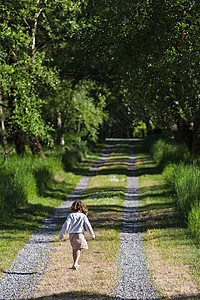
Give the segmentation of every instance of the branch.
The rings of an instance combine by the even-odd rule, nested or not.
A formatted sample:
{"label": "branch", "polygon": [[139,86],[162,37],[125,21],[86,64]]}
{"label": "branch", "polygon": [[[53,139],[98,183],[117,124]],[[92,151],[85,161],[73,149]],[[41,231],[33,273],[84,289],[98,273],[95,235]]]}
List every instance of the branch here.
{"label": "branch", "polygon": [[23,19],[26,25],[27,25],[30,31],[31,28],[27,21],[25,17]]}
{"label": "branch", "polygon": [[4,107],[5,108],[9,108],[9,107],[1,103],[0,102],[0,106]]}
{"label": "branch", "polygon": [[[35,50],[36,38],[36,33],[38,21],[39,15],[41,14],[42,10],[41,8],[37,14],[36,12],[34,19],[35,19],[34,24],[32,31],[32,35],[33,39],[32,48],[33,52]],[[39,4],[39,1],[38,2]]]}

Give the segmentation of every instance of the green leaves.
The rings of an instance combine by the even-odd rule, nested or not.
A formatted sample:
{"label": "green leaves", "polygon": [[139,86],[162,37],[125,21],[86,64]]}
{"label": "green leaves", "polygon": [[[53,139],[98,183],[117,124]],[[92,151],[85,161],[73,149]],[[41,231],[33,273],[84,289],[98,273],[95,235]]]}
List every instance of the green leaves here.
{"label": "green leaves", "polygon": [[10,133],[16,125],[28,135],[34,134],[46,139],[48,135],[50,121],[58,131],[57,121],[61,117],[63,134],[70,133],[77,134],[83,139],[96,139],[98,128],[106,116],[105,111],[105,101],[113,114],[120,121],[119,107],[123,107],[123,115],[140,118],[149,117],[160,126],[164,128],[168,127],[174,122],[179,122],[183,119],[190,123],[195,123],[199,112],[199,56],[200,32],[199,5],[194,1],[186,0],[132,1],[112,0],[85,1],[60,0],[46,1],[20,0],[16,1],[5,1],[0,6],[0,78],[4,104],[8,105],[7,115]]}
{"label": "green leaves", "polygon": [[88,80],[83,80],[76,84],[72,82],[68,81],[62,81],[53,95],[47,98],[46,106],[43,106],[43,111],[46,119],[50,120],[56,130],[61,130],[65,135],[66,141],[70,140],[72,135],[74,135],[74,140],[76,140],[76,136],[80,138],[89,140],[96,141],[99,127],[103,122],[106,117],[105,109],[106,101],[106,91],[103,87],[99,87],[94,81]]}

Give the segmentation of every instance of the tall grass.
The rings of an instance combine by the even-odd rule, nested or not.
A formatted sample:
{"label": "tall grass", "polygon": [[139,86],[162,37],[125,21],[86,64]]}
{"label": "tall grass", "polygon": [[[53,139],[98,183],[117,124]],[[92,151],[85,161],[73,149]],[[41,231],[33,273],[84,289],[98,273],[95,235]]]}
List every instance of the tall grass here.
{"label": "tall grass", "polygon": [[13,212],[17,208],[25,205],[27,202],[38,194],[42,195],[43,191],[46,186],[50,184],[54,177],[55,172],[58,168],[62,169],[61,156],[46,157],[46,159],[42,159],[38,157],[34,157],[27,155],[23,157],[18,157],[17,154],[9,157],[7,161],[5,166],[1,167],[0,172],[0,214],[1,218],[5,217]]}
{"label": "tall grass", "polygon": [[65,150],[62,156],[62,161],[66,170],[71,170],[76,167],[79,162],[80,162],[85,158],[89,151],[89,149],[86,143],[87,142],[82,141],[78,143],[72,143],[66,146],[65,149]]}
{"label": "tall grass", "polygon": [[194,164],[189,165],[182,163],[176,165],[174,164],[168,165],[164,171],[164,174],[168,181],[171,185],[176,194],[176,204],[181,216],[188,225],[188,227],[196,242],[199,243],[200,241],[200,181],[200,169],[198,165]]}
{"label": "tall grass", "polygon": [[163,139],[160,139],[153,143],[150,149],[150,153],[151,153],[157,166],[164,170],[164,175],[170,185],[175,193],[176,206],[182,219],[187,223],[188,227],[196,242],[196,243],[200,243],[200,177],[200,169],[198,161],[195,162],[189,152],[185,145],[180,143],[174,143],[172,144],[167,142]]}
{"label": "tall grass", "polygon": [[55,174],[64,169],[68,171],[74,168],[86,155],[89,150],[85,142],[80,142],[77,144],[72,143],[66,147],[64,151],[59,150],[51,153],[45,159],[38,157],[34,157],[28,154],[20,157],[15,154],[8,157],[5,166],[0,167],[0,217],[2,218],[12,213],[19,207],[24,206],[30,200],[37,195],[42,196],[47,187],[51,185],[54,178]]}
{"label": "tall grass", "polygon": [[160,139],[154,143],[151,148],[150,151],[154,159],[155,163],[159,166],[163,168],[168,164],[170,163],[174,163],[176,164],[182,161],[186,162],[190,160],[190,155],[188,150],[185,144],[167,143],[164,139]]}

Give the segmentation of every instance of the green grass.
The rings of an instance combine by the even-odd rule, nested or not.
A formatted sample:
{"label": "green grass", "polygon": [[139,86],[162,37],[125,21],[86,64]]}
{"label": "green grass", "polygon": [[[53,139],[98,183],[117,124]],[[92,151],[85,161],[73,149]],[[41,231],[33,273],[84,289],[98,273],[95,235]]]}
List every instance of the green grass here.
{"label": "green grass", "polygon": [[181,163],[177,165],[171,164],[166,167],[163,174],[166,178],[171,186],[172,186],[173,190],[176,195],[176,203],[177,209],[180,213],[180,214],[187,224],[191,234],[197,244],[200,244],[200,204],[199,206],[200,200],[200,169],[198,165],[194,163],[187,165]]}
{"label": "green grass", "polygon": [[[64,182],[59,183],[55,183],[51,186],[54,187],[54,194],[51,190],[51,196],[45,197],[41,197],[37,196],[31,199],[28,204],[24,207],[17,209],[15,213],[1,221],[0,230],[0,267],[0,274],[6,269],[17,253],[24,245],[28,240],[33,231],[37,229],[42,222],[44,218],[48,215],[53,212],[53,209],[59,205],[67,196],[73,187],[75,187],[80,177],[78,176],[73,176],[73,178],[71,173],[67,174],[66,172]],[[71,180],[70,188],[68,188],[68,178],[70,182]],[[48,188],[47,191],[48,194]]]}
{"label": "green grass", "polygon": [[[3,270],[5,270],[13,260],[20,249],[25,245],[33,231],[37,229],[47,215],[49,215],[62,201],[66,199],[68,194],[70,194],[77,184],[83,173],[86,174],[95,161],[100,155],[100,148],[95,153],[88,155],[86,160],[80,163],[76,170],[67,172],[60,168],[52,161],[52,167],[54,170],[54,178],[48,184],[43,186],[42,197],[36,194],[32,197],[30,197],[28,202],[24,206],[19,208],[14,212],[1,219],[0,228],[0,275],[2,275]],[[82,172],[77,172],[79,167]]]}
{"label": "green grass", "polygon": [[194,240],[190,237],[188,229],[176,209],[175,198],[174,192],[167,182],[160,168],[159,169],[150,156],[140,146],[135,149],[137,153],[137,173],[140,177],[139,180],[141,187],[140,203],[141,207],[141,226],[146,250],[146,254],[152,273],[154,280],[158,287],[165,297],[170,297],[174,298],[179,297],[192,297],[200,293],[200,252],[198,247],[194,244]]}

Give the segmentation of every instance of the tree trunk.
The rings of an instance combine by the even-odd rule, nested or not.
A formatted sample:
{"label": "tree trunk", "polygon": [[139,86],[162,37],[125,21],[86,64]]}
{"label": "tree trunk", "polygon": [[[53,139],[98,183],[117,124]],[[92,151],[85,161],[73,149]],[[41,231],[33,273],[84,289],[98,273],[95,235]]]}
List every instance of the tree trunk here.
{"label": "tree trunk", "polygon": [[200,153],[200,117],[198,114],[198,116],[194,123],[193,141],[192,148],[192,153],[195,155],[199,155]]}
{"label": "tree trunk", "polygon": [[2,143],[3,147],[6,146],[7,142],[7,140],[5,128],[4,117],[3,108],[1,104],[2,104],[2,88],[0,84],[0,111],[1,127]]}
{"label": "tree trunk", "polygon": [[[25,150],[25,139],[23,131],[17,126],[19,125],[13,125],[12,128],[12,133],[15,145],[15,148],[18,155],[24,154]],[[12,95],[11,94],[8,98],[8,106],[11,114],[11,116],[14,108],[13,106],[14,100],[14,96]]]}
{"label": "tree trunk", "polygon": [[58,112],[57,122],[58,130],[58,142],[60,146],[64,146],[65,144],[64,135],[62,121],[61,114],[62,113]]}
{"label": "tree trunk", "polygon": [[37,135],[35,135],[31,138],[33,139],[30,139],[30,144],[31,150],[33,155],[37,155],[36,154],[44,158],[45,157],[42,147],[40,143],[39,138]]}
{"label": "tree trunk", "polygon": [[182,137],[186,144],[191,154],[196,155],[200,154],[200,119],[195,121],[194,123],[189,121],[185,120],[182,119],[177,125],[178,125],[178,129],[182,136]]}
{"label": "tree trunk", "polygon": [[25,140],[23,132],[20,129],[16,131],[15,132],[13,135],[15,146],[16,151],[18,155],[20,155],[24,154],[25,150]]}

